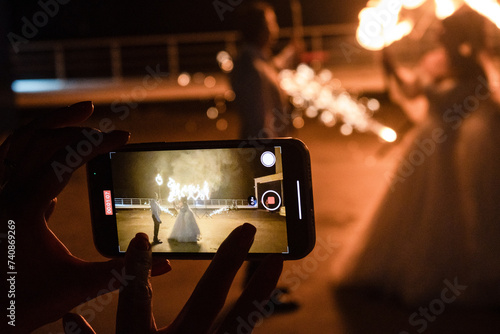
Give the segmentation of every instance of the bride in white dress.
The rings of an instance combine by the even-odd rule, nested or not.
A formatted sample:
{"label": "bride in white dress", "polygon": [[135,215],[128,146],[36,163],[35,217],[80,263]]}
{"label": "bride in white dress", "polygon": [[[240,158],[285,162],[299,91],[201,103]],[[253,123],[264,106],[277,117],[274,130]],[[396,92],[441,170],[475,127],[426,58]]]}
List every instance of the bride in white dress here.
{"label": "bride in white dress", "polygon": [[175,222],[170,235],[168,239],[173,240],[180,242],[197,242],[201,239],[201,235],[200,230],[197,224],[194,214],[190,209],[187,202],[186,197],[181,199],[182,204]]}
{"label": "bride in white dress", "polygon": [[[429,103],[428,117],[403,157],[402,164],[395,169],[393,182],[368,225],[361,224],[353,244],[346,244],[333,268],[338,286],[374,289],[380,293],[391,296],[409,305],[422,305],[441,296],[451,283],[462,293],[456,301],[473,305],[500,305],[500,108],[493,99],[488,83],[481,51],[484,41],[481,23],[482,17],[464,8],[443,21],[442,48],[432,51],[424,57],[418,72],[420,79],[424,76],[428,80],[414,80],[406,93],[424,93]],[[386,69],[401,85],[405,84],[392,64],[386,60]]]}

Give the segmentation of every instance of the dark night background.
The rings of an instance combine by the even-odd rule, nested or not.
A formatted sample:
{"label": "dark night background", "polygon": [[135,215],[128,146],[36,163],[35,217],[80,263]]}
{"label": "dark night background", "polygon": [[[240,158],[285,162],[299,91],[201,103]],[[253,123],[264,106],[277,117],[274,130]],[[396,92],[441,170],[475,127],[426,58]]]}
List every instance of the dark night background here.
{"label": "dark night background", "polygon": [[[35,38],[40,40],[55,39],[124,36],[209,31],[234,30],[234,14],[239,8],[235,5],[235,11],[225,11],[224,16],[224,22],[220,20],[212,1],[166,1],[154,0],[132,1],[128,2],[116,0],[63,0],[68,4],[59,5],[59,13],[49,20],[48,24],[42,27]],[[358,11],[366,5],[367,0],[340,1],[322,0],[302,1],[303,25],[318,25],[340,23],[352,23],[357,22]],[[33,22],[33,15],[42,9],[37,1],[24,1],[8,0],[11,8],[11,31],[20,34],[23,25],[22,16],[26,17],[29,21]],[[279,24],[283,27],[288,27],[292,25],[290,2],[286,0],[270,0],[277,13]],[[41,0],[46,3],[57,0]],[[227,0],[218,0],[224,3],[228,4]]]}
{"label": "dark night background", "polygon": [[158,173],[162,176],[161,197],[165,200],[170,192],[167,185],[169,176],[182,186],[190,184],[203,186],[205,180],[209,185],[211,199],[245,199],[254,194],[254,178],[274,174],[275,168],[265,168],[260,161],[260,155],[263,151],[258,151],[253,160],[249,158],[254,155],[254,148],[247,151],[218,150],[204,151],[199,150],[160,152],[143,152],[123,153],[113,155],[112,171],[115,197],[154,198],[159,189],[155,179]]}

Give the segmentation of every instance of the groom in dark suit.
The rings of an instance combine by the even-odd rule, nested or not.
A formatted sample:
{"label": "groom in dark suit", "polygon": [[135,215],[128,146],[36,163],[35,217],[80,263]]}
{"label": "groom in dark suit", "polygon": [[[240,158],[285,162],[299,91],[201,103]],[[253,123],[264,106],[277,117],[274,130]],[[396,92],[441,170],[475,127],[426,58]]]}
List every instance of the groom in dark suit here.
{"label": "groom in dark suit", "polygon": [[162,241],[158,239],[158,237],[159,227],[162,222],[160,218],[160,214],[161,210],[160,206],[157,200],[151,198],[150,205],[152,213],[152,218],[154,222],[154,233],[153,242],[154,244],[158,244],[162,243]]}

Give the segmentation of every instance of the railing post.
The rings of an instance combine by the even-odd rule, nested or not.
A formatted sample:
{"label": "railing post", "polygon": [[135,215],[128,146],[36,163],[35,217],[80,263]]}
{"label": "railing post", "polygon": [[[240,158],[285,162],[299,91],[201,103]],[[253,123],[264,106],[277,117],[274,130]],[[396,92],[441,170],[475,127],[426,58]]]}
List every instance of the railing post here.
{"label": "railing post", "polygon": [[56,78],[59,79],[65,79],[66,77],[65,57],[64,52],[63,46],[59,43],[57,43],[54,48],[55,71]]}
{"label": "railing post", "polygon": [[167,54],[168,60],[169,70],[171,77],[176,78],[178,75],[180,71],[179,66],[179,59],[178,42],[174,37],[173,39],[172,37],[168,39],[167,44]]}
{"label": "railing post", "polygon": [[[321,32],[317,30],[314,30],[311,35],[311,43],[312,51],[315,52],[319,52],[323,51],[323,41]],[[314,64],[315,70],[319,70],[323,65],[323,61],[319,60],[321,61],[318,61]]]}
{"label": "railing post", "polygon": [[121,47],[117,41],[113,41],[110,46],[111,65],[112,75],[113,79],[117,80],[121,80],[123,75],[122,70],[122,68]]}
{"label": "railing post", "polygon": [[230,34],[225,40],[225,48],[226,50],[233,58],[237,56],[237,51],[236,42],[237,38],[236,34]]}

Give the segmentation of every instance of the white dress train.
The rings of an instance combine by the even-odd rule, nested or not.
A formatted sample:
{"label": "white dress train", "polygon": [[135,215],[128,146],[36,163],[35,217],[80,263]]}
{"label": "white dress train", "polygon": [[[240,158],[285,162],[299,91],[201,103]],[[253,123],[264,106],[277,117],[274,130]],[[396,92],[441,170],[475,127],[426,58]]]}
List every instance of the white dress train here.
{"label": "white dress train", "polygon": [[[370,288],[395,297],[406,304],[418,305],[440,297],[448,282],[455,283],[464,289],[458,301],[471,305],[500,305],[500,109],[491,99],[479,100],[479,92],[484,95],[486,88],[479,89],[481,83],[476,75],[463,80],[448,92],[436,94],[429,92],[430,117],[406,152],[402,163],[394,172],[394,182],[388,190],[374,215],[367,225],[360,224],[352,245],[347,243],[334,266],[334,277],[339,286]],[[448,113],[448,119],[442,113],[453,109],[454,104],[470,105],[466,114]]]}
{"label": "white dress train", "polygon": [[186,204],[180,210],[173,227],[170,235],[168,239],[176,240],[179,242],[198,242],[201,238],[201,234],[193,212],[189,208]]}

